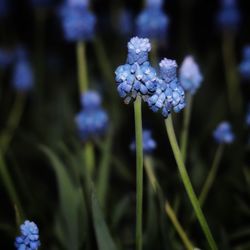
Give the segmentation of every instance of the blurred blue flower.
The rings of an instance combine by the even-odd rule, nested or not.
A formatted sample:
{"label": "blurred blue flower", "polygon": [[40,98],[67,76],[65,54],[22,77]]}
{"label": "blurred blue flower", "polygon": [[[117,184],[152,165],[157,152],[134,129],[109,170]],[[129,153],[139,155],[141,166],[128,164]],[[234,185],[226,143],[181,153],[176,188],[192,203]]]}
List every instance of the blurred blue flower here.
{"label": "blurred blue flower", "polygon": [[180,68],[179,75],[180,83],[185,91],[194,94],[200,86],[203,79],[203,77],[200,71],[198,64],[197,64],[192,56],[187,56],[184,60]]}
{"label": "blurred blue flower", "polygon": [[89,7],[89,0],[67,0],[69,5],[69,6],[76,7],[82,7],[86,8]]}
{"label": "blurred blue flower", "polygon": [[224,30],[234,30],[238,28],[240,22],[241,16],[240,12],[237,6],[237,1],[235,0],[221,0],[221,8],[217,16],[217,21],[220,28]]}
{"label": "blurred blue flower", "polygon": [[213,136],[217,143],[222,144],[230,144],[234,141],[235,137],[234,133],[232,131],[231,124],[229,122],[225,121],[222,121],[217,127],[213,133]]}
{"label": "blurred blue flower", "polygon": [[239,71],[243,79],[248,80],[250,80],[250,45],[248,45],[244,47],[243,52],[243,58],[239,66]]}
{"label": "blurred blue flower", "polygon": [[1,0],[0,3],[0,17],[6,17],[8,14],[10,5],[9,7],[9,0]]}
{"label": "blurred blue flower", "polygon": [[89,92],[84,93],[81,98],[82,110],[76,115],[75,120],[76,125],[78,133],[79,136],[81,140],[85,141],[95,137],[103,135],[106,131],[108,126],[108,116],[105,110],[102,109],[101,104],[101,98],[97,92],[91,91],[87,91]]}
{"label": "blurred blue flower", "polygon": [[8,50],[3,48],[0,48],[0,67],[1,69],[5,69],[7,67],[13,62],[14,56],[13,51]]}
{"label": "blurred blue flower", "polygon": [[162,1],[158,0],[147,0],[145,9],[141,12],[137,18],[136,23],[136,32],[138,36],[151,38],[154,39],[159,39],[157,40],[163,39],[166,37],[169,21],[169,19],[166,14],[162,11],[161,7],[162,5]]}
{"label": "blurred blue flower", "polygon": [[125,36],[128,36],[133,33],[133,17],[131,12],[125,9],[121,11],[119,15],[118,30],[120,33],[121,34]]}
{"label": "blurred blue flower", "polygon": [[150,64],[147,60],[148,60],[148,52],[152,49],[148,39],[139,38],[137,37],[133,37],[128,44],[128,53],[127,64],[118,67],[115,72],[116,78],[116,82],[118,86],[117,89],[120,96],[125,99],[125,103],[129,103],[131,99],[135,99],[139,95],[145,100],[147,100],[148,96],[152,94],[156,90],[156,85],[157,75],[155,70]]}
{"label": "blurred blue flower", "polygon": [[26,220],[20,227],[21,232],[21,236],[16,237],[15,244],[16,249],[19,250],[36,250],[40,247],[39,232],[37,225],[33,222]]}
{"label": "blurred blue flower", "polygon": [[81,104],[83,109],[89,109],[87,110],[95,109],[99,108],[101,105],[101,98],[99,94],[95,91],[91,91],[91,90],[81,95]]}
{"label": "blurred blue flower", "polygon": [[248,106],[245,120],[248,127],[249,125],[250,127],[250,104],[248,104]]}
{"label": "blurred blue flower", "polygon": [[22,92],[26,92],[30,90],[33,87],[34,83],[34,77],[32,67],[27,55],[24,54],[25,52],[21,50],[18,50],[16,57],[16,60],[13,66],[12,79],[12,86],[18,91]]}
{"label": "blurred blue flower", "polygon": [[96,19],[95,15],[92,14],[87,7],[87,2],[85,1],[72,1],[72,0],[65,4],[61,7],[59,12],[62,24],[62,26],[64,33],[65,39],[72,42],[82,41],[89,40],[93,38],[95,29]]}
{"label": "blurred blue flower", "polygon": [[164,117],[168,117],[172,110],[175,112],[181,111],[186,105],[185,100],[185,94],[183,89],[179,83],[176,74],[177,65],[174,60],[170,60],[165,58],[160,63],[160,77],[157,81],[157,88],[155,92],[152,96],[148,98],[148,104],[150,108],[151,108],[153,112],[158,112],[156,111],[161,110],[161,112]]}
{"label": "blurred blue flower", "polygon": [[[144,129],[143,132],[143,151],[145,154],[149,154],[153,152],[156,148],[157,145],[155,141],[152,137],[152,132],[149,130]],[[133,141],[130,146],[130,148],[133,152],[134,151],[136,150],[136,146],[135,141]]]}

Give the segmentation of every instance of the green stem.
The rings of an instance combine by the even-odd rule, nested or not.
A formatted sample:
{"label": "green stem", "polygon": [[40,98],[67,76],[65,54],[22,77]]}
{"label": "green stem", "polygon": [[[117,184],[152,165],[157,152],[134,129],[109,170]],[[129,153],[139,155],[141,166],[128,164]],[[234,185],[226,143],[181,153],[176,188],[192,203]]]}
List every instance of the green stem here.
{"label": "green stem", "polygon": [[235,115],[239,116],[242,112],[242,98],[241,93],[238,76],[237,71],[237,67],[235,62],[234,47],[234,35],[230,33],[225,32],[223,35],[223,39],[222,48],[226,79],[228,92],[228,97],[229,105],[231,112]]}
{"label": "green stem", "polygon": [[182,157],[184,162],[186,161],[186,157],[188,141],[188,135],[190,120],[191,116],[192,104],[193,99],[191,94],[189,92],[187,95],[187,106],[184,111],[183,127],[182,128],[181,138],[180,145]]}
{"label": "green stem", "polygon": [[2,154],[0,154],[0,176],[6,188],[12,203],[13,203],[14,209],[16,210],[17,218],[17,223],[21,223],[19,222],[22,221],[24,217],[23,215],[23,211],[20,200],[19,199],[13,182],[9,173],[8,168],[6,165]]}
{"label": "green stem", "polygon": [[157,67],[158,63],[158,52],[157,54],[158,50],[157,41],[153,40],[151,43],[152,45],[151,54],[150,52],[152,64],[154,67]]}
{"label": "green stem", "polygon": [[105,210],[106,204],[106,199],[108,188],[109,177],[110,173],[111,161],[111,156],[112,144],[113,134],[111,133],[110,132],[103,147],[103,153],[102,158],[99,169],[97,183],[97,192],[100,204],[103,210]]}
{"label": "green stem", "polygon": [[201,192],[199,198],[200,205],[203,206],[204,203],[206,199],[210,189],[211,189],[212,185],[213,184],[218,170],[219,164],[220,163],[223,152],[224,146],[223,144],[220,144],[217,149],[213,163],[206,180],[204,184]]}
{"label": "green stem", "polygon": [[184,185],[189,198],[195,212],[197,218],[206,237],[211,249],[213,250],[217,250],[218,249],[210,230],[208,224],[202,211],[197,197],[194,191],[184,163],[182,157],[177,141],[174,130],[172,120],[170,115],[165,121],[166,128],[171,146],[173,151],[178,168]]}
{"label": "green stem", "polygon": [[0,137],[0,148],[2,155],[5,155],[8,149],[15,132],[20,122],[23,112],[25,101],[25,95],[22,93],[17,93],[16,99],[15,100],[11,111],[9,117],[7,121],[7,124],[5,129],[2,133]]}
{"label": "green stem", "polygon": [[158,196],[161,204],[164,204],[164,208],[166,213],[170,219],[174,227],[183,243],[183,244],[187,250],[193,250],[194,248],[193,244],[192,244],[184,230],[179,222],[174,210],[169,203],[170,202],[164,201],[162,190],[158,181],[155,175],[152,163],[152,161],[151,157],[147,156],[146,156],[144,160],[144,166],[149,180],[152,187],[154,191]]}
{"label": "green stem", "polygon": [[142,120],[141,101],[141,97],[139,96],[135,99],[134,105],[135,127],[136,149],[136,250],[141,250],[142,248],[142,215],[143,195],[143,152],[142,131]]}
{"label": "green stem", "polygon": [[78,68],[78,81],[80,94],[81,94],[87,91],[88,87],[88,79],[87,70],[86,55],[85,46],[84,42],[80,41],[78,41],[76,47],[77,54]]}
{"label": "green stem", "polygon": [[93,176],[94,169],[95,165],[94,150],[92,142],[87,142],[84,146],[84,150],[85,162],[87,170],[90,176]]}

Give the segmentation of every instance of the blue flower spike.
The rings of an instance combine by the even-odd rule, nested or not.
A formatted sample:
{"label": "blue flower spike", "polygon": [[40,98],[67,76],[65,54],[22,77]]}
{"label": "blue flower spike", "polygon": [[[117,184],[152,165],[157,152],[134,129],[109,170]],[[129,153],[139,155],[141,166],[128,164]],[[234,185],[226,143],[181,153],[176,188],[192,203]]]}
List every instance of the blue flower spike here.
{"label": "blue flower spike", "polygon": [[241,16],[240,12],[237,6],[237,1],[235,0],[221,0],[221,8],[219,12],[217,17],[217,21],[219,26],[222,30],[231,31],[235,31],[238,27],[240,22]]}
{"label": "blue flower spike", "polygon": [[19,92],[27,92],[31,90],[34,84],[34,76],[32,66],[27,54],[27,51],[22,48],[18,48],[16,52],[16,60],[14,65],[13,66],[12,81],[12,85],[15,90]]}
{"label": "blue flower spike", "polygon": [[[156,149],[157,145],[155,141],[152,137],[152,133],[151,130],[145,129],[143,131],[143,150],[144,154],[150,154]],[[136,146],[135,141],[133,141],[130,146],[130,149],[135,152],[136,148]]]}
{"label": "blue flower spike", "polygon": [[167,118],[169,114],[173,111],[177,113],[183,109],[186,105],[185,100],[185,94],[183,89],[179,83],[177,77],[176,70],[177,72],[177,65],[175,60],[165,59],[160,62],[160,77],[157,81],[157,87],[155,92],[148,100],[148,104],[152,111],[156,112],[160,110],[163,116]]}
{"label": "blue flower spike", "polygon": [[123,98],[125,103],[128,104],[132,98],[134,101],[139,94],[145,102],[151,94],[156,90],[156,86],[157,74],[154,68],[150,64],[148,60],[148,54],[151,49],[150,41],[146,38],[142,38],[134,37],[129,41],[128,46],[128,52],[127,63],[118,67],[115,72],[116,78],[117,88],[119,95]]}
{"label": "blue flower spike", "polygon": [[82,1],[78,0],[69,0],[61,7],[60,11],[60,15],[65,38],[67,41],[72,42],[84,41],[91,40],[93,37],[95,32],[96,17],[88,10],[89,2],[86,0]]}
{"label": "blue flower spike", "polygon": [[243,59],[239,66],[239,70],[241,77],[245,80],[250,80],[250,45],[248,45],[244,47],[243,52]]}
{"label": "blue flower spike", "polygon": [[82,95],[81,100],[82,110],[76,115],[75,120],[76,125],[78,133],[79,136],[82,141],[86,141],[94,138],[100,136],[104,135],[107,129],[108,125],[108,116],[106,112],[101,106],[101,98],[99,94],[97,92],[93,91],[88,91]]}
{"label": "blue flower spike", "polygon": [[250,104],[249,102],[248,106],[245,119],[246,124],[249,128],[250,124]]}
{"label": "blue flower spike", "polygon": [[36,224],[35,223],[28,220],[27,220],[20,226],[21,234],[21,235],[17,237],[16,238],[15,242],[15,246],[17,250],[37,250],[40,246],[41,244],[39,238],[39,230]]}
{"label": "blue flower spike", "polygon": [[220,144],[231,144],[235,140],[235,136],[232,130],[231,125],[229,122],[225,121],[222,121],[217,127],[213,133],[213,136],[216,142]]}
{"label": "blue flower spike", "polygon": [[192,94],[192,95],[196,93],[197,89],[200,87],[202,80],[203,82],[203,77],[200,71],[198,64],[197,64],[192,56],[187,56],[184,60],[180,68],[179,75],[180,83],[185,91]]}
{"label": "blue flower spike", "polygon": [[146,37],[157,40],[161,40],[165,38],[166,36],[169,23],[169,20],[167,16],[162,10],[163,1],[161,0],[147,0],[145,9],[141,12],[137,18],[136,23],[136,27],[137,35],[139,36]]}

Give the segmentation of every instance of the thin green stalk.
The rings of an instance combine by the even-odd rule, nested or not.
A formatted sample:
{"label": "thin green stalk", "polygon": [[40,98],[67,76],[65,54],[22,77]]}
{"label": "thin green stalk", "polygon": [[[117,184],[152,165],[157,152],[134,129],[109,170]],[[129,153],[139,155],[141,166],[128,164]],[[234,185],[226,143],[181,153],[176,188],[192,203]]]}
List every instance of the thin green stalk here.
{"label": "thin green stalk", "polygon": [[[87,91],[88,89],[88,80],[87,67],[86,58],[85,43],[81,41],[79,41],[76,46],[77,50],[78,73],[78,82],[80,95]],[[95,161],[93,144],[91,142],[87,142],[84,148],[84,152],[86,167],[88,170],[91,176],[92,176],[94,169]]]}
{"label": "thin green stalk", "polygon": [[234,34],[233,34],[226,32],[223,35],[222,49],[225,71],[226,81],[227,85],[228,95],[229,106],[231,111],[235,116],[239,116],[242,112],[242,98],[237,70],[237,66],[236,66],[234,50],[235,50],[234,45]]}
{"label": "thin green stalk", "polygon": [[211,188],[214,182],[215,178],[216,177],[219,165],[220,162],[222,157],[224,146],[223,144],[220,144],[217,149],[214,160],[213,161],[212,166],[210,170],[206,180],[204,184],[201,192],[199,198],[200,205],[203,206],[204,203]]}
{"label": "thin green stalk", "polygon": [[194,191],[184,163],[182,157],[177,141],[174,130],[172,120],[170,115],[165,121],[166,128],[169,139],[175,158],[181,177],[187,193],[194,210],[197,218],[205,235],[211,249],[213,250],[217,250],[218,248],[209,228],[208,224],[202,211],[197,197]]}
{"label": "thin green stalk", "polygon": [[81,41],[78,41],[76,47],[77,56],[78,66],[78,81],[80,94],[81,94],[87,91],[88,87],[88,82],[87,67],[86,58],[85,43]]}
{"label": "thin green stalk", "polygon": [[158,50],[157,42],[158,41],[154,40],[150,43],[152,44],[151,48],[152,47],[150,55],[151,55],[151,57],[152,65],[155,67],[157,67],[158,63],[158,52],[157,54]]}
{"label": "thin green stalk", "polygon": [[16,211],[17,217],[17,223],[18,223],[24,219],[22,206],[17,194],[15,187],[15,186],[9,173],[8,168],[6,165],[2,154],[0,154],[0,176],[4,185],[6,188],[12,203],[13,203],[13,207]]}
{"label": "thin green stalk", "polygon": [[110,171],[111,163],[111,156],[112,144],[113,134],[111,133],[110,132],[103,147],[103,153],[101,162],[99,168],[98,176],[97,181],[97,192],[100,204],[103,210],[105,210],[108,187]]}
{"label": "thin green stalk", "polygon": [[154,170],[152,165],[152,161],[151,157],[147,156],[146,156],[144,160],[144,166],[149,180],[152,187],[154,191],[158,196],[160,200],[161,203],[164,204],[164,208],[166,213],[170,219],[175,229],[183,243],[183,244],[187,250],[193,250],[194,248],[193,244],[192,243],[189,239],[187,235],[179,222],[174,210],[169,203],[170,202],[164,201],[164,199],[163,194],[159,183],[155,175]]}
{"label": "thin green stalk", "polygon": [[135,99],[134,106],[135,127],[136,149],[136,250],[141,250],[142,248],[142,215],[143,195],[143,152],[142,131],[142,120],[141,101],[141,97],[139,96]]}
{"label": "thin green stalk", "polygon": [[8,119],[7,121],[6,128],[2,132],[0,138],[0,146],[1,154],[4,156],[8,149],[15,132],[20,122],[23,112],[25,101],[25,94],[21,93],[17,93],[13,106]]}
{"label": "thin green stalk", "polygon": [[191,94],[189,92],[187,95],[187,106],[184,111],[184,115],[182,131],[181,136],[180,144],[181,152],[183,159],[184,163],[186,161],[186,157],[188,141],[188,136],[190,120],[191,116],[192,104],[193,99]]}

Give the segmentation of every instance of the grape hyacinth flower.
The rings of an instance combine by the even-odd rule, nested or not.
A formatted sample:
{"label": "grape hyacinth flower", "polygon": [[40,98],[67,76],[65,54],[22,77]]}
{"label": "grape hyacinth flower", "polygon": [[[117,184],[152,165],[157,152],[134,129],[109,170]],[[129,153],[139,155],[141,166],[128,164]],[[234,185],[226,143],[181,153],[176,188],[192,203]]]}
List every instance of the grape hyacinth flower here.
{"label": "grape hyacinth flower", "polygon": [[21,232],[21,236],[16,237],[15,244],[16,249],[19,250],[37,250],[40,246],[41,244],[39,238],[39,230],[36,224],[35,223],[28,220],[26,220],[20,227]]}
{"label": "grape hyacinth flower", "polygon": [[250,127],[250,104],[248,104],[248,106],[245,120],[248,127],[249,125]]}
{"label": "grape hyacinth flower", "polygon": [[187,92],[191,93],[192,95],[195,94],[195,93],[200,86],[203,79],[203,77],[200,71],[198,64],[197,64],[192,56],[187,56],[184,60],[180,68],[179,75],[180,83],[184,90]]}
{"label": "grape hyacinth flower", "polygon": [[0,48],[0,67],[1,69],[5,69],[7,67],[11,64],[12,64],[14,57],[13,52],[9,50],[2,48]]}
{"label": "grape hyacinth flower", "polygon": [[250,80],[250,45],[248,45],[244,47],[243,52],[243,59],[239,66],[239,71],[243,79],[248,80]]}
{"label": "grape hyacinth flower", "polygon": [[[143,152],[146,154],[150,154],[155,150],[157,145],[155,141],[152,137],[152,132],[149,130],[145,130],[147,129],[143,130]],[[134,151],[136,150],[136,146],[135,141],[133,141],[130,146],[130,148],[133,152]]]}
{"label": "grape hyacinth flower", "polygon": [[94,138],[94,137],[103,135],[106,132],[108,124],[108,116],[105,110],[102,109],[101,104],[101,99],[100,95],[96,92],[92,91],[87,91],[87,92],[83,94],[81,99],[82,109],[75,117],[75,121],[80,139],[84,141]]}
{"label": "grape hyacinth flower", "polygon": [[66,40],[71,42],[84,41],[92,39],[94,35],[94,31],[96,22],[96,17],[92,14],[88,8],[89,4],[90,3],[86,0],[82,1],[78,0],[69,0],[61,7],[60,11],[60,15],[65,38]]}
{"label": "grape hyacinth flower", "polygon": [[240,20],[240,13],[237,6],[237,1],[235,0],[221,0],[221,8],[218,14],[217,18],[217,22],[219,26],[222,30],[226,30],[230,31],[232,30],[236,30],[239,24]]}
{"label": "grape hyacinth flower", "polygon": [[232,131],[231,124],[229,122],[225,121],[222,121],[217,127],[213,133],[213,136],[217,143],[222,144],[230,144],[234,141],[235,137],[233,132]]}
{"label": "grape hyacinth flower", "polygon": [[16,60],[13,67],[12,80],[12,85],[17,91],[22,92],[26,92],[30,90],[33,87],[34,83],[34,77],[32,67],[30,62],[26,51],[22,49],[17,49],[16,56]]}
{"label": "grape hyacinth flower", "polygon": [[142,37],[146,37],[158,40],[164,39],[166,37],[169,21],[169,20],[166,14],[162,11],[162,7],[163,1],[161,0],[147,0],[145,9],[141,12],[137,18],[136,23],[136,31],[137,35]]}
{"label": "grape hyacinth flower", "polygon": [[181,111],[186,105],[185,100],[185,94],[183,89],[181,85],[179,84],[176,73],[177,67],[176,61],[164,58],[159,64],[160,68],[160,78],[157,79],[157,87],[155,92],[148,100],[148,104],[151,109],[155,112],[161,109],[161,112],[164,117],[168,117],[172,110],[175,112]]}
{"label": "grape hyacinth flower", "polygon": [[151,66],[148,60],[148,54],[151,49],[151,46],[147,38],[142,38],[134,37],[129,41],[128,46],[128,52],[127,63],[118,67],[115,72],[116,77],[117,89],[121,97],[125,99],[125,103],[129,103],[131,99],[135,99],[139,94],[145,101],[154,92],[156,88],[156,84],[157,76],[155,69]]}

